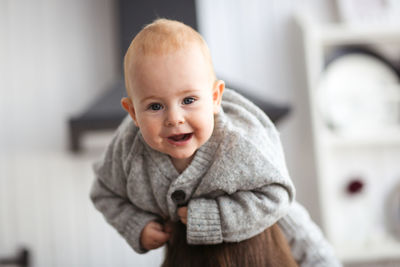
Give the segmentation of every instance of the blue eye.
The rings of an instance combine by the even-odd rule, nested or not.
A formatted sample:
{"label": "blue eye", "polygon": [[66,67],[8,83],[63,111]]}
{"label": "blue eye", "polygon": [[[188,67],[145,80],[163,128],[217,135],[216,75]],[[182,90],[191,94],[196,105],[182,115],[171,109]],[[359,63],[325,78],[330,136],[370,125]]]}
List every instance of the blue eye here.
{"label": "blue eye", "polygon": [[149,109],[153,110],[155,111],[160,110],[162,109],[162,105],[158,103],[153,103],[149,105]]}
{"label": "blue eye", "polygon": [[188,97],[183,100],[183,104],[187,105],[191,104],[195,102],[195,99],[192,97]]}

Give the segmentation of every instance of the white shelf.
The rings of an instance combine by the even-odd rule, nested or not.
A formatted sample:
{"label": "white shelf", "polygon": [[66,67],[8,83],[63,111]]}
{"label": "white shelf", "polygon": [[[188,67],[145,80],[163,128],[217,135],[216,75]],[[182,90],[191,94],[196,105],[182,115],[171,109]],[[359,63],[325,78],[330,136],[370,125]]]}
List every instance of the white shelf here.
{"label": "white shelf", "polygon": [[352,27],[344,25],[338,24],[340,25],[325,25],[316,29],[316,33],[324,45],[338,45],[360,43],[371,43],[375,44],[380,43],[396,42],[400,41],[400,26],[396,27],[392,25],[383,26],[363,27],[360,26],[356,27]]}
{"label": "white shelf", "polygon": [[[379,233],[386,233],[384,222],[384,208],[387,192],[400,182],[400,168],[398,161],[400,154],[400,125],[391,127],[376,127],[376,129],[355,132],[333,131],[327,129],[320,112],[316,94],[327,54],[333,50],[348,45],[369,45],[380,48],[387,47],[394,48],[400,54],[400,26],[389,25],[371,26],[366,27],[360,26],[354,27],[342,24],[328,24],[322,25],[310,20],[308,16],[297,15],[296,19],[302,31],[305,55],[307,82],[307,95],[310,105],[309,114],[312,126],[312,140],[316,171],[319,187],[319,197],[324,230],[342,261],[352,263],[385,260],[400,260],[400,242],[385,234],[379,237]],[[343,187],[349,183],[354,175],[361,175],[368,189],[363,193],[363,197],[349,198],[344,195]],[[353,236],[349,236],[354,229],[360,231]],[[363,243],[356,238],[369,241]],[[359,230],[363,226],[365,231]],[[361,220],[365,217],[370,219]]]}
{"label": "white shelf", "polygon": [[318,39],[321,45],[339,45],[361,43],[371,43],[378,44],[376,43],[399,42],[400,40],[400,25],[395,25],[391,24],[387,25],[375,25],[363,26],[361,25],[353,26],[340,23],[319,24],[314,21],[308,16],[298,14],[300,15],[296,15],[296,19],[299,25],[310,34],[312,34],[314,39]]}
{"label": "white shelf", "polygon": [[323,139],[325,144],[331,147],[346,147],[369,146],[399,146],[400,149],[400,127],[393,127],[395,128],[381,130],[377,131],[364,131],[361,133],[341,133],[329,132],[325,131]]}
{"label": "white shelf", "polygon": [[355,262],[363,262],[385,260],[396,259],[400,259],[400,242],[389,239],[386,240],[383,240],[362,246],[352,247],[344,245],[342,246],[338,246],[337,251],[339,258],[344,262],[350,263]]}

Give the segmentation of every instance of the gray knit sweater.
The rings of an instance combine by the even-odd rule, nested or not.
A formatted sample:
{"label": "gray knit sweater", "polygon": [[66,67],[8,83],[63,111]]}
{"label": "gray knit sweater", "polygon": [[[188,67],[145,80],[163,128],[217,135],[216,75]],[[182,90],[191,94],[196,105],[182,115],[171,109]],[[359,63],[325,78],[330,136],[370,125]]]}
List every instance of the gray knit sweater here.
{"label": "gray knit sweater", "polygon": [[296,260],[303,266],[339,266],[332,252],[331,247],[327,244],[318,228],[309,218],[305,210],[296,203],[291,205],[294,199],[294,189],[286,168],[278,133],[273,125],[264,113],[247,100],[227,88],[223,97],[222,110],[216,117],[213,135],[196,153],[190,165],[179,175],[168,156],[152,149],[144,141],[139,130],[128,117],[123,121],[102,159],[93,166],[97,177],[92,188],[91,197],[96,207],[138,253],[146,252],[140,245],[140,234],[144,226],[151,220],[179,220],[176,213],[178,205],[188,205],[187,239],[189,244],[212,244],[239,241],[252,237],[278,221],[291,246]]}

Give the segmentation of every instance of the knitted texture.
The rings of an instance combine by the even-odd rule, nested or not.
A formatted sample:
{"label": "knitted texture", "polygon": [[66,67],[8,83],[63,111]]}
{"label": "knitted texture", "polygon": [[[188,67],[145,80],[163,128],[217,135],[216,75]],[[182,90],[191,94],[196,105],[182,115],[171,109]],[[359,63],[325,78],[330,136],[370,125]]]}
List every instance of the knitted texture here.
{"label": "knitted texture", "polygon": [[[164,221],[168,220],[177,221],[177,204],[172,195],[179,191],[182,198],[180,202],[188,206],[187,239],[189,244],[215,244],[223,242],[232,242],[247,239],[259,233],[279,220],[287,214],[295,197],[294,187],[288,174],[278,133],[268,117],[253,104],[232,90],[226,89],[223,96],[222,109],[215,119],[215,126],[212,136],[203,146],[198,149],[191,163],[182,173],[178,173],[172,164],[169,156],[154,150],[145,143],[140,131],[128,116],[122,123],[103,156],[94,166],[96,177],[91,193],[91,198],[96,208],[101,211],[106,219],[127,241],[132,248],[139,253],[147,252],[140,245],[140,234],[145,225],[152,220]],[[286,227],[282,229],[292,241],[291,246],[305,255],[317,251],[314,246],[320,246],[312,239],[310,243],[296,242],[298,230],[304,236],[301,229],[315,229],[305,227],[300,217],[300,221],[290,221],[297,227]],[[305,233],[306,238],[313,233]]]}

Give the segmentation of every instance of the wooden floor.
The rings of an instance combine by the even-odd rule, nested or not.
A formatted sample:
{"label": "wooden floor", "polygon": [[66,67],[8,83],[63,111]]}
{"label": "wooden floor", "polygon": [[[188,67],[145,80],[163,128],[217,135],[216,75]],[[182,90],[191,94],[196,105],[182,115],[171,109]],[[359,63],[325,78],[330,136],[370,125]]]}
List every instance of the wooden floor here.
{"label": "wooden floor", "polygon": [[105,221],[100,213],[95,210],[89,199],[89,192],[93,177],[91,166],[94,160],[102,154],[103,146],[88,149],[80,155],[71,154],[65,151],[46,151],[0,152],[0,257],[15,254],[19,247],[26,246],[32,254],[32,267],[60,267],[141,266],[146,267],[159,266],[162,258],[162,249],[143,255],[139,255],[133,252],[123,239]]}

